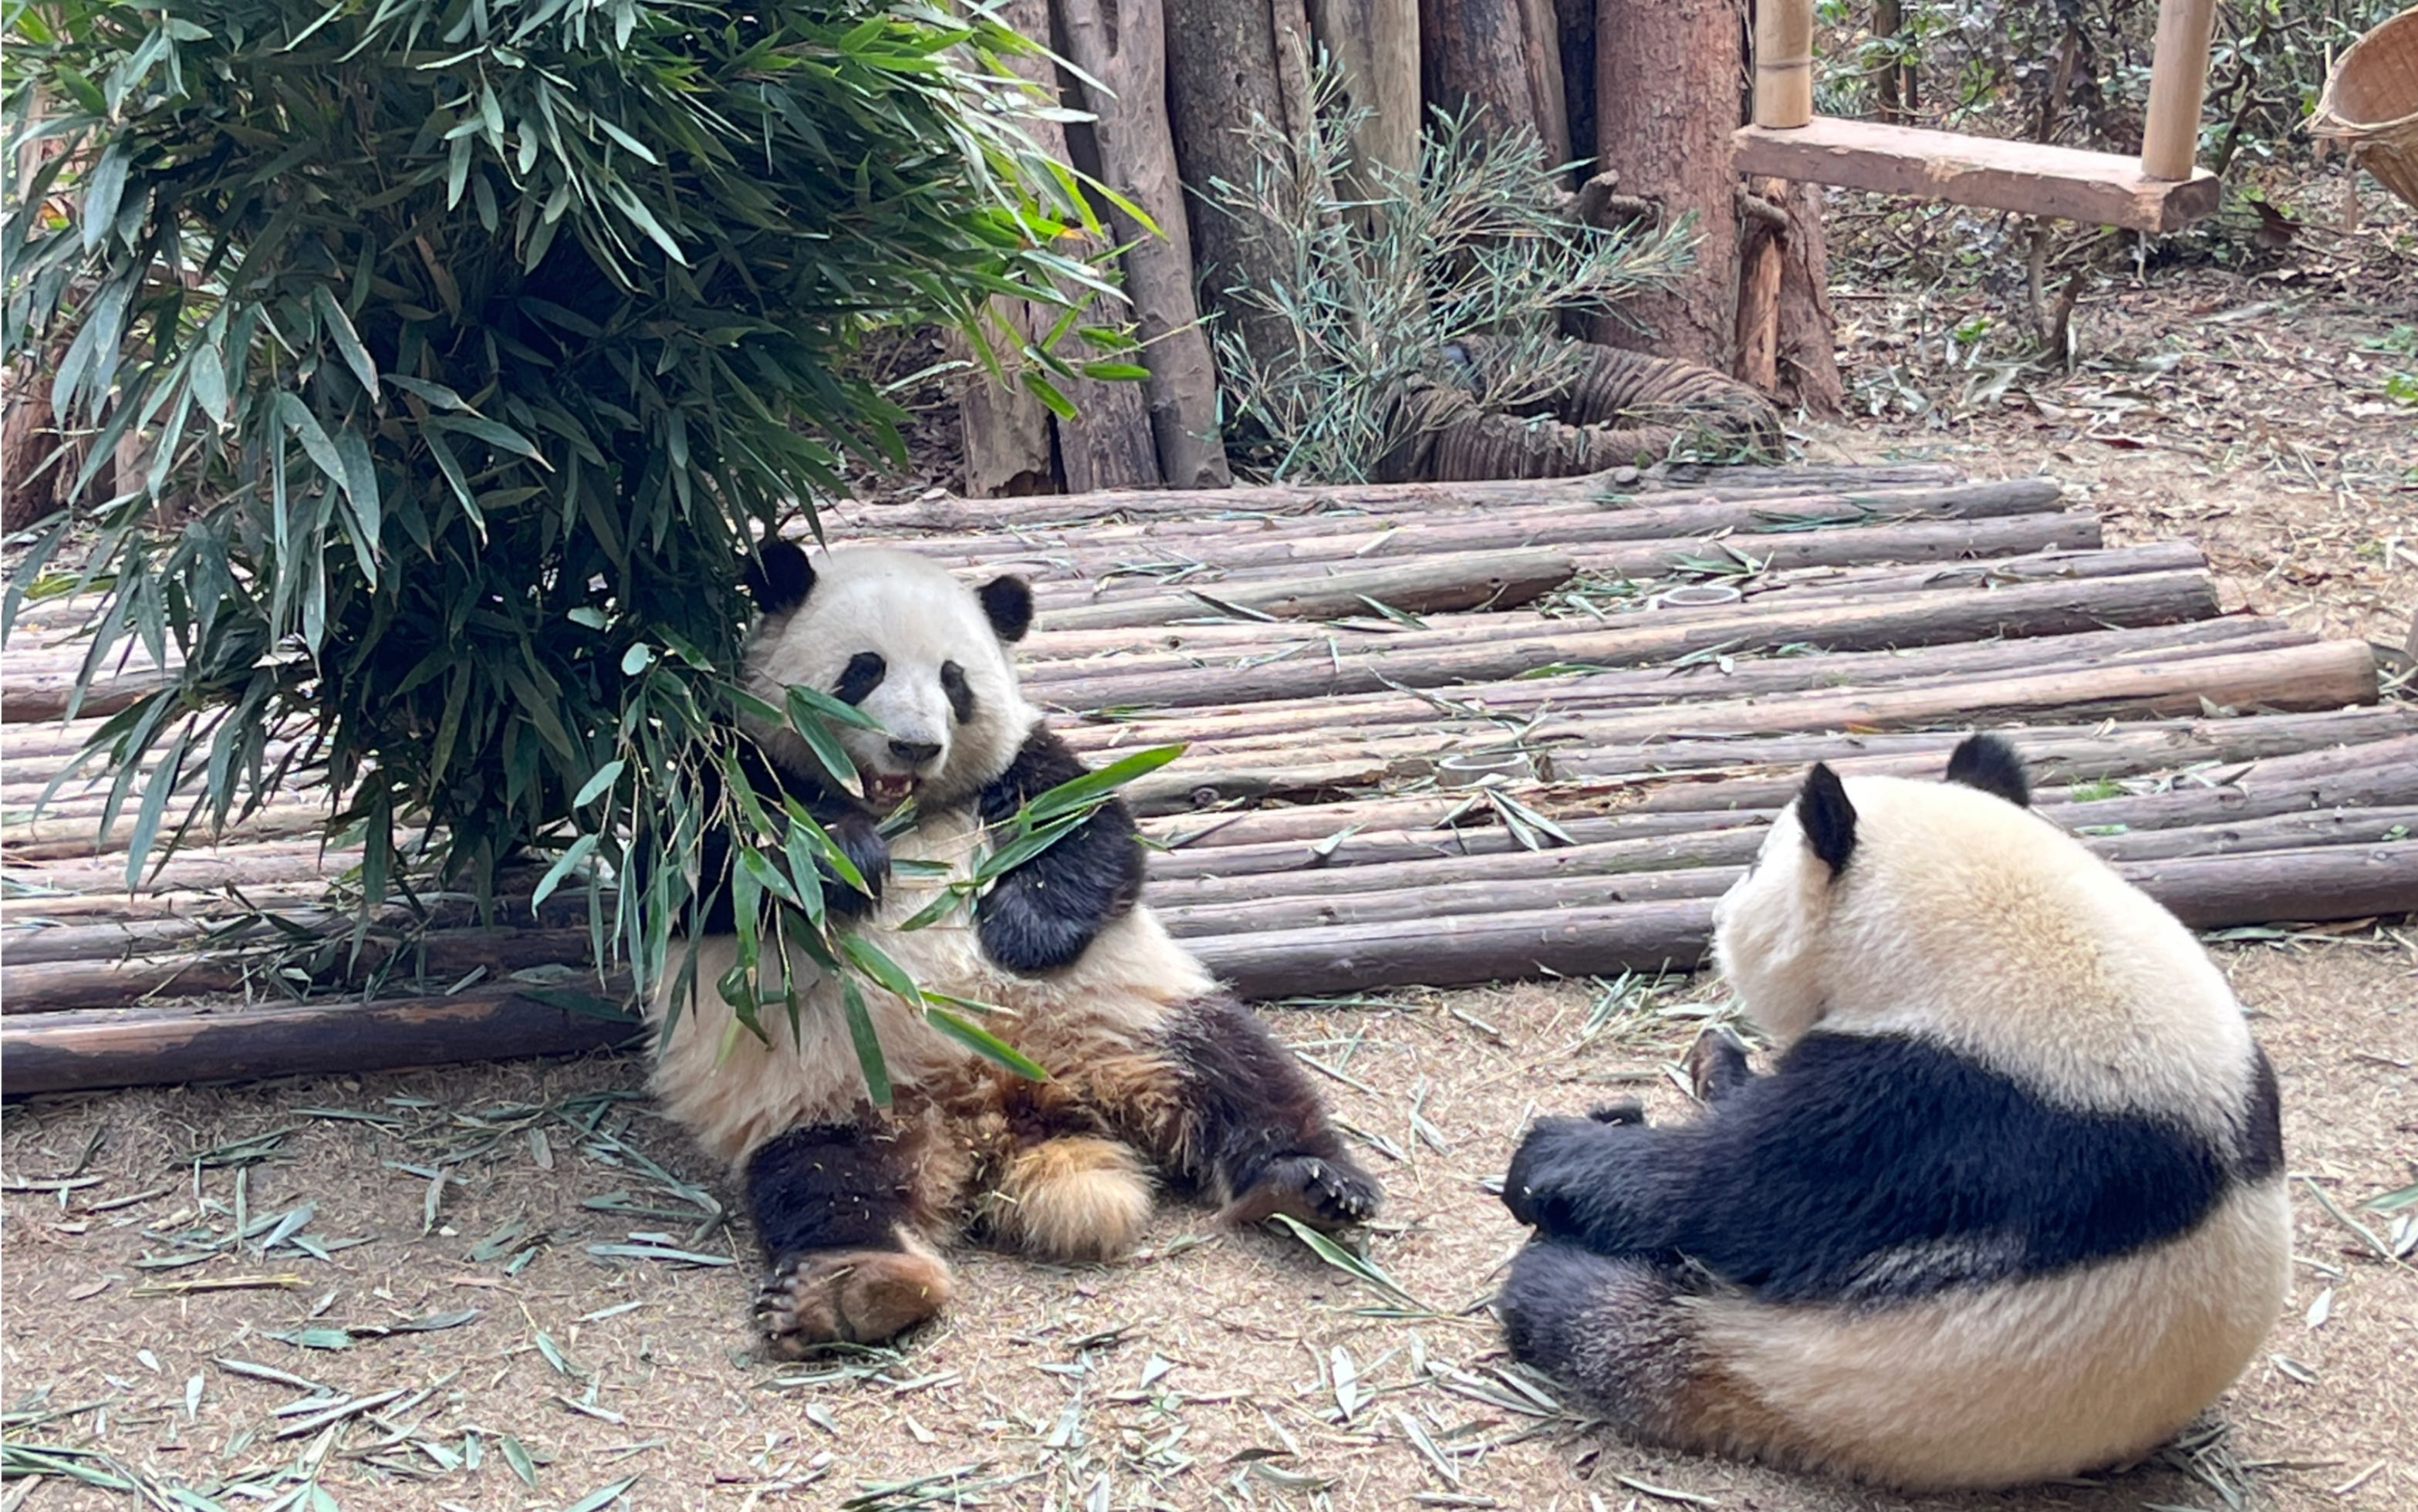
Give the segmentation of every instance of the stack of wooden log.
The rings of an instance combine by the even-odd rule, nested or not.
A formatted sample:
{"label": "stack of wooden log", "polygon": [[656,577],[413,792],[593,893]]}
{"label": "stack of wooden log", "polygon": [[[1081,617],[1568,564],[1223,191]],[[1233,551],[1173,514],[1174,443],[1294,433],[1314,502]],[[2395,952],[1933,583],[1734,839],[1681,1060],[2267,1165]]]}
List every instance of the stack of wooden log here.
{"label": "stack of wooden log", "polygon": [[[2220,607],[2198,554],[2176,543],[2106,547],[2097,520],[2047,479],[1981,482],[1921,465],[1375,488],[1117,494],[847,510],[828,523],[835,538],[908,544],[973,574],[1028,573],[1043,611],[1023,655],[1028,690],[1083,753],[1183,741],[1186,756],[1131,789],[1155,841],[1151,896],[1171,927],[1247,994],[1265,998],[1695,965],[1711,909],[1814,758],[1853,772],[1936,773],[1962,729],[2004,726],[2032,765],[2042,807],[2196,926],[2353,919],[2418,908],[2418,708],[2383,701],[2371,649]],[[299,789],[212,846],[186,848],[128,891],[123,817],[102,833],[99,786],[70,782],[37,818],[25,811],[105,712],[160,671],[133,666],[61,723],[78,649],[69,608],[40,616],[1,661],[0,1073],[9,1092],[139,1081],[393,1065],[586,1047],[630,1034],[589,962],[580,905],[568,888],[519,928],[480,929],[461,899],[359,953],[325,905],[352,855],[317,838],[326,795]]]}

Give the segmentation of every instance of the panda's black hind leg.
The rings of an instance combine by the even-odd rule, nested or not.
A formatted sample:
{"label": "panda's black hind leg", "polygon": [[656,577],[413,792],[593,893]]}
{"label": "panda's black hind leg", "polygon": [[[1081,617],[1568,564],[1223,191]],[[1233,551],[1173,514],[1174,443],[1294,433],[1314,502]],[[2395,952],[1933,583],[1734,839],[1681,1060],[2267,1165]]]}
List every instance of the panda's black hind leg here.
{"label": "panda's black hind leg", "polygon": [[1315,1086],[1265,1025],[1232,998],[1214,996],[1185,1004],[1168,1027],[1159,1056],[1116,1098],[1128,1119],[1142,1115],[1141,1142],[1178,1177],[1221,1201],[1226,1221],[1247,1224],[1280,1214],[1321,1229],[1339,1229],[1373,1216],[1382,1200],[1382,1188],[1346,1153]]}
{"label": "panda's black hind leg", "polygon": [[772,1267],[756,1301],[755,1314],[771,1353],[793,1359],[833,1343],[875,1343],[890,1338],[940,1313],[954,1287],[947,1264],[922,1240],[940,1195],[919,1189],[934,1173],[933,1162],[913,1158],[896,1127],[853,1123],[796,1128],[765,1144],[751,1156],[745,1171],[746,1199]]}

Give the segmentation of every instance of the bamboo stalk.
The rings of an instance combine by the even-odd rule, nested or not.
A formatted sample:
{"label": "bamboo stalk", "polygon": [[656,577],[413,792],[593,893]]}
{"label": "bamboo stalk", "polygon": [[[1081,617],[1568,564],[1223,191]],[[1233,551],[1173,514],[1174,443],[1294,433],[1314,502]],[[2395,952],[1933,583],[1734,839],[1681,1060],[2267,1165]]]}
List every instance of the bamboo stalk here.
{"label": "bamboo stalk", "polygon": [[1814,115],[1813,67],[1813,0],[1759,0],[1753,8],[1753,123],[1759,127],[1789,129],[1805,126]]}
{"label": "bamboo stalk", "polygon": [[2192,177],[2195,169],[2216,0],[2161,0],[2140,160],[2144,176],[2176,182]]}

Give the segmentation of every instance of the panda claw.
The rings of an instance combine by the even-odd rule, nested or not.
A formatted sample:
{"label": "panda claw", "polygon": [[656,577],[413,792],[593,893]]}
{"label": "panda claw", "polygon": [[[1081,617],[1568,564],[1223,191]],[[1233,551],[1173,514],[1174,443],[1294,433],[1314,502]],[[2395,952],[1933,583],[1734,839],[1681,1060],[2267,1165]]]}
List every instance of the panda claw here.
{"label": "panda claw", "polygon": [[758,1291],[753,1312],[773,1358],[799,1360],[833,1344],[875,1344],[890,1339],[940,1312],[949,1299],[951,1284],[947,1268],[934,1256],[903,1251],[867,1249],[804,1254],[777,1264]]}
{"label": "panda claw", "polygon": [[1224,1216],[1232,1223],[1252,1223],[1281,1214],[1321,1229],[1339,1229],[1369,1219],[1382,1203],[1382,1191],[1376,1182],[1349,1162],[1335,1157],[1297,1154],[1279,1158],[1270,1164],[1247,1191],[1229,1206]]}
{"label": "panda claw", "polygon": [[1745,1046],[1731,1031],[1716,1024],[1702,1031],[1689,1051],[1686,1063],[1691,1094],[1700,1102],[1710,1106],[1753,1077]]}

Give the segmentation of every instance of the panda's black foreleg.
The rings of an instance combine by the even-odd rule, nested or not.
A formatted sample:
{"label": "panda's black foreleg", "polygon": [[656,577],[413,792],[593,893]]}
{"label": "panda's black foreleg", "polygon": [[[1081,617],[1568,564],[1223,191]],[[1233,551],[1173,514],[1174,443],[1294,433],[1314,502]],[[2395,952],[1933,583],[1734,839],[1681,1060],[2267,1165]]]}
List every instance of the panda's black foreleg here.
{"label": "panda's black foreleg", "polygon": [[[997,879],[976,907],[977,936],[987,955],[999,965],[1022,974],[1043,974],[1075,963],[1107,924],[1132,910],[1143,882],[1143,858],[1133,818],[1121,802],[1111,799],[1040,854]],[[1090,771],[1058,737],[1037,725],[1008,771],[993,781],[980,795],[980,810],[987,825],[1005,825],[1031,800]]]}
{"label": "panda's black foreleg", "polygon": [[1707,1107],[1720,1103],[1754,1079],[1745,1045],[1731,1031],[1721,1025],[1706,1027],[1691,1046],[1685,1063],[1694,1098]]}
{"label": "panda's black foreleg", "polygon": [[1702,1141],[1694,1137],[1694,1124],[1655,1128],[1635,1118],[1543,1118],[1532,1125],[1515,1153],[1504,1181],[1502,1199],[1516,1220],[1535,1228],[1541,1238],[1569,1240],[1604,1256],[1673,1256],[1679,1227],[1680,1192]]}
{"label": "panda's black foreleg", "polygon": [[750,1212],[772,1266],[755,1307],[771,1352],[790,1359],[833,1343],[871,1343],[889,1338],[937,1314],[949,1299],[953,1284],[945,1263],[919,1236],[931,1218],[932,1194],[919,1190],[919,1166],[895,1128],[863,1123],[797,1127],[757,1149],[745,1167],[745,1190]]}
{"label": "panda's black foreleg", "polygon": [[1322,1229],[1340,1228],[1371,1217],[1382,1200],[1382,1187],[1347,1154],[1316,1087],[1266,1025],[1232,998],[1218,995],[1194,1000],[1178,1011],[1144,1079],[1167,1084],[1137,1088],[1125,1099],[1127,1108],[1158,1114],[1146,1119],[1141,1140],[1171,1173],[1218,1200],[1228,1222],[1253,1223],[1280,1214]]}

